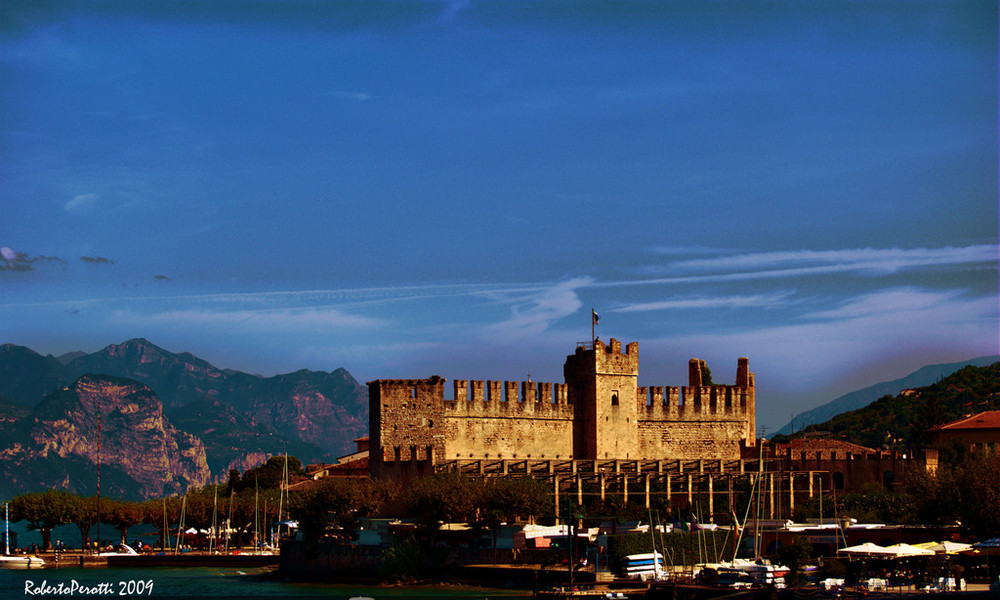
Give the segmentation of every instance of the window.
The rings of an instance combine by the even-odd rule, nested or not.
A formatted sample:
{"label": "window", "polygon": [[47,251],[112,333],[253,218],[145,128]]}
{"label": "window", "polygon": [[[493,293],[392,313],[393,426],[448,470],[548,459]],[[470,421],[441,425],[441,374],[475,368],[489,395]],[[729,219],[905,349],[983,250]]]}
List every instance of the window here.
{"label": "window", "polygon": [[611,401],[611,405],[614,406],[619,406],[619,401],[618,392],[617,390],[612,392]]}

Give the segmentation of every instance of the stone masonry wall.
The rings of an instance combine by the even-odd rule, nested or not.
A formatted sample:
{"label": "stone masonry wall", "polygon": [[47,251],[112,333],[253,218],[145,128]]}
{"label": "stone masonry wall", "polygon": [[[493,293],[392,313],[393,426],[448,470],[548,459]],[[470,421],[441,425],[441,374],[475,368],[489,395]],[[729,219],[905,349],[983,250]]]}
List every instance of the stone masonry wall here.
{"label": "stone masonry wall", "polygon": [[453,400],[444,400],[444,379],[439,377],[411,380],[376,380],[369,383],[371,453],[371,473],[376,476],[420,476],[444,461],[475,459],[577,459],[740,459],[741,446],[753,446],[754,402],[753,374],[748,371],[747,359],[740,358],[736,386],[702,385],[699,359],[692,359],[689,387],[637,387],[638,343],[630,343],[623,353],[622,344],[613,338],[607,346],[598,339],[592,348],[578,348],[576,354],[568,357],[564,369],[566,384],[527,382],[455,380]]}
{"label": "stone masonry wall", "polygon": [[454,381],[456,401],[444,401],[445,431],[445,457],[449,459],[480,458],[567,458],[571,453],[573,438],[574,406],[568,404],[566,386],[561,384],[530,382],[463,381]]}

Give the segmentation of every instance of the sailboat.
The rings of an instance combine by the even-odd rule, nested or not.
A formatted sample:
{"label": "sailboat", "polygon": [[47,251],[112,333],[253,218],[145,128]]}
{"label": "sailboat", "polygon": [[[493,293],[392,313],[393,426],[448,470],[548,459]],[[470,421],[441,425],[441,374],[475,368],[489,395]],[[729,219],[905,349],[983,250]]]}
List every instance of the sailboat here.
{"label": "sailboat", "polygon": [[0,568],[11,569],[22,569],[41,568],[45,566],[44,560],[37,556],[24,556],[10,555],[9,526],[9,504],[5,502],[5,551],[4,555],[0,555]]}

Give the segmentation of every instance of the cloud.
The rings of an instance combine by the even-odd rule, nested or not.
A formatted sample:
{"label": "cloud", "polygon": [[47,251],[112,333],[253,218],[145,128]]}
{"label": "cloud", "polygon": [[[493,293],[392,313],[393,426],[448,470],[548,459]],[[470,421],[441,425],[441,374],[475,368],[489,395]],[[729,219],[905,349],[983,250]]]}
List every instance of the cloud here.
{"label": "cloud", "polygon": [[31,256],[23,252],[16,251],[8,247],[4,247],[0,249],[0,271],[5,271],[26,272],[33,271],[36,263],[60,263],[65,264],[64,260],[58,257],[52,256]]}
{"label": "cloud", "polygon": [[787,304],[786,299],[793,295],[794,291],[786,291],[780,293],[743,296],[699,297],[677,298],[669,300],[632,304],[610,309],[606,312],[616,313],[625,312],[637,312],[669,310],[760,307],[769,308],[775,308]]}
{"label": "cloud", "polygon": [[831,320],[839,322],[885,316],[891,316],[896,320],[901,315],[927,312],[954,305],[959,302],[964,294],[962,290],[933,291],[910,287],[902,287],[878,291],[846,300],[841,306],[828,310],[814,312],[804,315],[804,319]]}
{"label": "cloud", "polygon": [[[669,352],[671,348],[684,348],[689,356],[715,357],[750,356],[752,370],[757,374],[758,398],[772,398],[767,405],[759,404],[758,420],[787,421],[788,415],[876,382],[903,376],[919,367],[936,362],[947,362],[996,353],[998,312],[995,295],[974,295],[958,291],[941,291],[910,287],[901,287],[876,291],[846,300],[838,307],[794,317],[772,325],[760,325],[727,332],[710,331],[645,340],[644,347]],[[885,365],[896,365],[898,372],[887,371]]]}
{"label": "cloud", "polygon": [[589,278],[574,278],[527,294],[523,297],[512,301],[509,318],[485,328],[486,337],[492,339],[497,338],[504,343],[539,335],[546,331],[553,323],[578,311],[583,305],[577,293],[578,288],[587,287],[593,280]]}
{"label": "cloud", "polygon": [[83,262],[93,264],[114,264],[114,261],[104,257],[99,257],[81,256],[80,259]]}
{"label": "cloud", "polygon": [[87,193],[85,194],[79,194],[66,203],[64,207],[67,212],[76,213],[90,209],[97,201],[99,197],[97,194],[91,193]]}
{"label": "cloud", "polygon": [[997,262],[998,247],[995,243],[962,247],[924,248],[902,249],[898,248],[884,249],[869,248],[819,251],[805,250],[754,253],[680,261],[671,265],[677,269],[687,271],[735,271],[768,273],[774,270],[785,270],[818,269],[825,272],[846,271],[867,271],[881,273],[893,273],[903,269],[927,266],[948,265],[991,262]]}
{"label": "cloud", "polygon": [[111,317],[112,321],[131,324],[156,325],[167,325],[173,328],[213,328],[236,329],[253,332],[287,333],[327,331],[335,331],[344,328],[368,328],[382,326],[382,321],[357,315],[350,314],[331,308],[311,308],[307,309],[246,310],[204,310],[200,309],[170,310],[149,314],[139,314],[131,310],[120,310],[113,313]]}
{"label": "cloud", "polygon": [[372,100],[374,96],[365,92],[357,92],[340,90],[332,92],[328,95],[332,97],[339,99],[356,101],[361,102]]}
{"label": "cloud", "polygon": [[611,281],[600,283],[602,287],[680,283],[741,281],[799,277],[852,272],[868,276],[889,275],[905,270],[920,268],[965,265],[997,265],[1000,246],[993,243],[960,247],[902,249],[898,248],[883,249],[869,248],[819,251],[801,250],[739,254],[708,258],[689,259],[672,262],[667,265],[651,265],[644,268],[644,272],[655,275],[670,275],[630,281]]}

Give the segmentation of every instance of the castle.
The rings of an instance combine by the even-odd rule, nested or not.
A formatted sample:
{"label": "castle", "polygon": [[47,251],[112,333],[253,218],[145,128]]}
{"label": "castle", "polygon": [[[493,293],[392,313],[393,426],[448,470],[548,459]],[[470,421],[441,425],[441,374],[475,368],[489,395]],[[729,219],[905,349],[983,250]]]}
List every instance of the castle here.
{"label": "castle", "polygon": [[621,342],[612,338],[609,345],[599,340],[580,344],[564,363],[564,383],[454,380],[454,400],[445,399],[445,378],[369,381],[370,448],[369,465],[370,476],[403,480],[432,473],[444,464],[487,460],[501,463],[503,471],[516,465],[552,470],[556,462],[680,460],[695,461],[738,461],[746,449],[755,445],[755,412],[754,377],[747,358],[739,358],[735,385],[713,385],[703,380],[704,362],[693,358],[689,364],[689,381],[687,387],[638,387],[638,342],[629,343],[623,351]]}
{"label": "castle", "polygon": [[550,482],[556,513],[565,498],[582,505],[586,496],[616,494],[628,503],[630,496],[649,508],[653,497],[684,505],[703,504],[711,521],[718,505],[731,507],[740,481],[758,490],[766,518],[791,518],[797,504],[830,491],[850,492],[875,483],[891,489],[901,484],[905,472],[915,467],[934,473],[937,467],[937,452],[928,450],[918,456],[869,449],[835,440],[801,440],[780,444],[755,439],[755,382],[747,358],[739,358],[735,385],[715,385],[704,379],[705,361],[690,359],[687,387],[638,387],[638,343],[629,343],[624,349],[613,337],[608,345],[599,340],[580,344],[564,363],[564,383],[455,380],[452,384],[453,399],[445,399],[445,378],[369,381],[369,432],[364,451],[370,477],[405,481],[443,471],[455,471],[478,477],[526,476]]}

